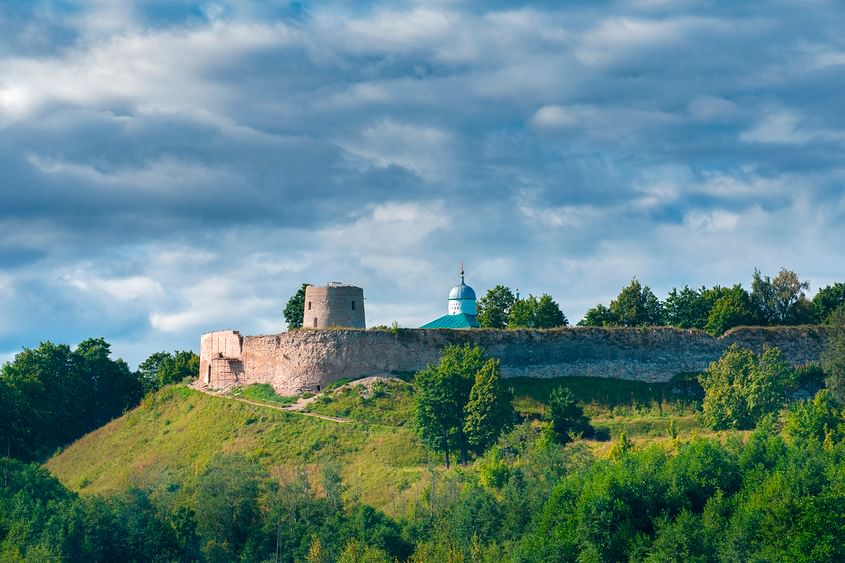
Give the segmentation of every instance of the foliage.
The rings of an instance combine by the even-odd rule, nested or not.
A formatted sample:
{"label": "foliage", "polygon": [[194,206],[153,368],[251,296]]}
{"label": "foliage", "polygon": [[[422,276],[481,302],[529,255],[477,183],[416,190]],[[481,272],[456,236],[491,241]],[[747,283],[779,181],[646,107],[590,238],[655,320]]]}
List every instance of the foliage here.
{"label": "foliage", "polygon": [[138,374],[144,388],[145,392],[155,391],[169,384],[178,383],[189,377],[196,378],[199,371],[199,356],[191,351],[176,351],[172,353],[163,351],[154,353],[141,363],[138,368]]}
{"label": "foliage", "polygon": [[510,311],[516,300],[515,296],[509,287],[498,285],[486,292],[486,294],[478,301],[478,311],[477,320],[482,328],[492,328],[501,329],[507,327]]}
{"label": "foliage", "polygon": [[539,329],[560,327],[568,325],[568,321],[559,306],[550,295],[544,293],[540,298],[530,295],[526,298],[516,300],[511,308],[508,324],[508,328],[535,328]]}
{"label": "foliage", "polygon": [[469,445],[478,453],[484,452],[495,443],[499,436],[513,425],[514,415],[511,392],[503,384],[500,373],[498,359],[489,359],[475,375],[475,380],[470,392],[468,400],[464,408],[464,429]]}
{"label": "foliage", "polygon": [[712,305],[706,297],[704,293],[707,289],[703,288],[699,290],[692,289],[685,285],[679,292],[675,287],[669,293],[664,303],[665,312],[667,324],[681,328],[693,328],[704,329],[707,323],[708,316]]}
{"label": "foliage", "polygon": [[578,322],[578,326],[592,326],[596,327],[609,326],[613,326],[615,324],[615,317],[606,306],[602,304],[598,304],[586,312],[584,317]]}
{"label": "foliage", "polygon": [[609,310],[614,319],[615,323],[621,326],[655,326],[664,324],[664,314],[662,305],[648,286],[642,286],[637,279],[633,278],[630,284],[621,290],[617,298],[611,302]]}
{"label": "foliage", "polygon": [[283,315],[289,330],[297,329],[302,327],[304,319],[305,301],[305,290],[310,284],[304,283],[288,301],[283,311]]}
{"label": "foliage", "polygon": [[709,313],[705,329],[711,334],[715,336],[723,334],[729,329],[739,326],[747,326],[757,324],[759,317],[749,294],[741,286],[736,285],[717,299]]}
{"label": "foliage", "polygon": [[545,328],[554,328],[568,325],[568,320],[559,306],[550,295],[544,293],[540,298],[534,312],[534,327],[542,329]]}
{"label": "foliage", "polygon": [[760,271],[755,268],[752,283],[751,300],[757,310],[763,323],[771,325],[794,325],[811,320],[812,313],[810,304],[803,291],[809,289],[809,282],[801,281],[795,272],[782,268],[778,274],[773,279],[768,276],[762,277]]}
{"label": "foliage", "polygon": [[509,424],[510,400],[509,395],[501,384],[497,360],[487,359],[479,347],[462,346],[449,346],[445,348],[437,365],[431,365],[416,375],[415,386],[417,394],[415,413],[416,426],[421,439],[431,449],[444,452],[446,466],[450,467],[450,451],[460,451],[460,462],[466,464],[470,447],[477,451],[484,451]]}
{"label": "foliage", "polygon": [[778,348],[766,348],[758,358],[750,349],[743,349],[735,344],[727,349],[719,360],[710,364],[705,374],[699,379],[704,390],[703,414],[705,423],[715,429],[735,428],[740,429],[752,428],[765,415],[777,410],[785,401],[787,391],[795,384],[796,373],[783,358]]}
{"label": "foliage", "polygon": [[826,375],[825,382],[835,400],[845,406],[845,304],[828,316],[826,322],[829,332],[821,358],[821,365]]}
{"label": "foliage", "polygon": [[797,443],[812,440],[822,443],[827,439],[839,442],[845,437],[845,420],[843,420],[843,413],[835,403],[828,389],[821,389],[813,399],[799,402],[791,406],[787,414],[784,424],[784,433]]}
{"label": "foliage", "polygon": [[576,402],[571,391],[565,387],[558,387],[552,391],[544,418],[549,424],[557,439],[558,443],[565,444],[572,440],[572,436],[579,435],[586,437],[590,437],[593,431],[588,418],[584,415],[583,410]]}
{"label": "foliage", "polygon": [[663,305],[648,286],[644,286],[634,277],[630,284],[621,290],[616,299],[612,300],[609,307],[598,305],[586,313],[584,318],[577,324],[583,326],[656,326],[665,324],[665,314]]}
{"label": "foliage", "polygon": [[137,403],[141,396],[142,385],[123,360],[110,359],[110,346],[102,337],[82,341],[73,351],[69,346],[44,342],[34,349],[26,349],[0,369],[0,431],[2,452],[26,460],[38,459],[103,424]]}
{"label": "foliage", "polygon": [[833,312],[839,308],[845,306],[845,283],[838,282],[820,289],[812,299],[812,303],[813,315],[816,322],[825,323]]}
{"label": "foliage", "polygon": [[534,296],[529,294],[528,298],[522,298],[515,301],[511,308],[508,323],[508,328],[534,328],[535,316],[538,304],[538,299]]}

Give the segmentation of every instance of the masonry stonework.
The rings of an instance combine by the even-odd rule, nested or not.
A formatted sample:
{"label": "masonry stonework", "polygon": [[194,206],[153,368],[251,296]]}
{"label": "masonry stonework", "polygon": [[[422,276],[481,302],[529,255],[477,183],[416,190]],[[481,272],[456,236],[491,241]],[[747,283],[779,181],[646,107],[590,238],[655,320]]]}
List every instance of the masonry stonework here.
{"label": "masonry stonework", "polygon": [[583,376],[637,380],[651,382],[667,381],[678,373],[702,371],[734,342],[759,352],[766,346],[779,347],[790,364],[799,365],[819,360],[826,334],[822,327],[810,327],[738,328],[717,339],[704,332],[663,327],[643,329],[577,327],[544,331],[520,330],[446,330],[402,329],[397,331],[367,330],[301,330],[273,335],[243,336],[237,331],[223,331],[204,334],[201,341],[199,382],[211,388],[218,389],[255,383],[269,383],[281,394],[287,395],[316,390],[341,378],[417,371],[438,360],[441,350],[451,344],[481,345],[489,356],[500,358],[503,377],[523,376],[545,378],[568,376]]}
{"label": "masonry stonework", "polygon": [[341,327],[350,328],[366,328],[365,319],[363,289],[359,287],[337,283],[330,283],[326,286],[307,286],[305,292],[305,301],[303,321],[303,328],[316,329],[337,328]]}

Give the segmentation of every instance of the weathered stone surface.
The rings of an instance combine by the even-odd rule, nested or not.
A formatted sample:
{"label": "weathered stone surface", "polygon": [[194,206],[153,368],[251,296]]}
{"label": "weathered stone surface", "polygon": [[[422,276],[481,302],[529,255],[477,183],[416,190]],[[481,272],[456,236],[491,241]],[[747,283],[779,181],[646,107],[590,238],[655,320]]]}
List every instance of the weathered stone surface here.
{"label": "weathered stone surface", "polygon": [[242,336],[236,331],[213,332],[202,335],[200,380],[215,389],[239,384],[270,383],[281,394],[292,394],[317,388],[340,378],[415,371],[437,361],[442,348],[450,344],[469,344],[482,346],[489,355],[500,359],[504,377],[524,376],[533,377],[588,376],[650,381],[666,381],[678,373],[702,371],[734,342],[760,352],[764,346],[779,347],[787,360],[796,365],[819,360],[826,333],[822,327],[740,328],[717,339],[701,331],[670,328],[616,329],[574,327],[550,331],[442,330],[403,329],[398,331],[336,330],[303,330],[265,336]]}

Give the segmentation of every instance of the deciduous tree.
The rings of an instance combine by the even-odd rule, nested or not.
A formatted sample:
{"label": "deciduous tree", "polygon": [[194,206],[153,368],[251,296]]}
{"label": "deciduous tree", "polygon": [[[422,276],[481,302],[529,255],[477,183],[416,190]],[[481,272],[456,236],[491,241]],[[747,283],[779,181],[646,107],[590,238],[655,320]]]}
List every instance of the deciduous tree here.
{"label": "deciduous tree", "polygon": [[289,330],[301,328],[304,320],[305,298],[305,290],[311,284],[303,283],[299,290],[289,299],[283,311],[284,317]]}
{"label": "deciduous tree", "polygon": [[510,312],[516,299],[511,289],[503,285],[498,285],[488,291],[478,302],[478,313],[477,320],[482,328],[494,328],[501,329],[507,327]]}

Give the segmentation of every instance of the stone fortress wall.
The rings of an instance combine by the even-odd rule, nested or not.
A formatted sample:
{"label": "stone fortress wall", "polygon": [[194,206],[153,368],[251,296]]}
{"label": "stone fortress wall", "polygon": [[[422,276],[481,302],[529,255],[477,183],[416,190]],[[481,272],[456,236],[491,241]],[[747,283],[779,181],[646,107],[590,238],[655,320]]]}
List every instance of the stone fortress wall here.
{"label": "stone fortress wall", "polygon": [[825,329],[817,326],[804,327],[738,328],[717,339],[702,331],[671,328],[567,328],[544,331],[524,330],[427,330],[423,329],[377,330],[301,330],[272,335],[244,336],[235,330],[205,333],[201,340],[199,382],[213,389],[256,383],[269,383],[283,396],[316,390],[340,378],[417,371],[438,360],[441,349],[450,344],[480,345],[489,356],[500,358],[503,377],[523,376],[543,378],[566,376],[586,376],[658,382],[667,381],[678,373],[702,371],[734,342],[759,352],[765,346],[779,347],[787,360],[795,365],[818,361],[825,341]]}

